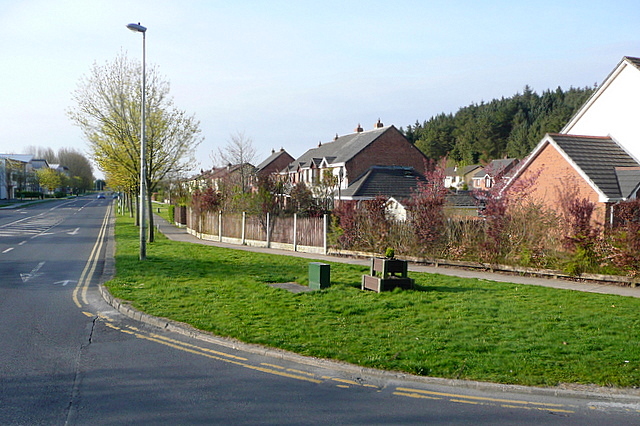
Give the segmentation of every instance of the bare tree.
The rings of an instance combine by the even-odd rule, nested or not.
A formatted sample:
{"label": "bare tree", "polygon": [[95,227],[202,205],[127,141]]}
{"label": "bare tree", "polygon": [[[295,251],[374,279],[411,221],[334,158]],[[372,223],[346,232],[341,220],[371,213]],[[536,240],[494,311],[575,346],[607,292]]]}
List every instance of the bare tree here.
{"label": "bare tree", "polygon": [[255,172],[254,163],[256,159],[256,151],[251,138],[245,136],[244,132],[237,132],[231,135],[224,148],[218,148],[218,162],[213,154],[211,158],[215,166],[216,162],[221,167],[226,167],[237,166],[235,172],[237,176],[238,185],[242,193],[248,192]]}

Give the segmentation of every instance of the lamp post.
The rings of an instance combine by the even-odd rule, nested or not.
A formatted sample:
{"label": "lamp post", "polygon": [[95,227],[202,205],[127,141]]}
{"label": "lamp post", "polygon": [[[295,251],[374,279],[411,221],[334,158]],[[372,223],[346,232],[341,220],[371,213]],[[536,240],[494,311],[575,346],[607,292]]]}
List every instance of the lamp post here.
{"label": "lamp post", "polygon": [[146,191],[146,137],[145,120],[146,116],[145,112],[146,98],[146,80],[145,67],[146,53],[145,49],[146,39],[146,32],[147,28],[138,24],[132,23],[125,26],[132,31],[142,33],[142,81],[141,124],[140,147],[140,202],[139,210],[140,218],[140,245],[139,260],[146,260]]}

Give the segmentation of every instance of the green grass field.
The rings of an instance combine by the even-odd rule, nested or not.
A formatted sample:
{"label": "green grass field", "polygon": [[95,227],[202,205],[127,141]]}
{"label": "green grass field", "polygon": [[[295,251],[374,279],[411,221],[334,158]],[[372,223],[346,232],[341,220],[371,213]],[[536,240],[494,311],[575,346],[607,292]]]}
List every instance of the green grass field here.
{"label": "green grass field", "polygon": [[415,290],[380,293],[360,291],[361,275],[368,272],[368,268],[336,263],[331,264],[331,287],[325,290],[296,294],[270,287],[268,283],[295,282],[306,285],[309,259],[270,255],[185,243],[171,242],[161,235],[148,248],[146,262],[138,261],[138,231],[129,217],[117,217],[116,278],[106,284],[115,297],[131,301],[133,306],[147,313],[187,323],[199,329],[249,342],[290,350],[301,354],[344,361],[364,366],[430,376],[550,387],[561,383],[575,383],[625,387],[640,386],[640,299],[428,274],[410,273],[417,285]]}

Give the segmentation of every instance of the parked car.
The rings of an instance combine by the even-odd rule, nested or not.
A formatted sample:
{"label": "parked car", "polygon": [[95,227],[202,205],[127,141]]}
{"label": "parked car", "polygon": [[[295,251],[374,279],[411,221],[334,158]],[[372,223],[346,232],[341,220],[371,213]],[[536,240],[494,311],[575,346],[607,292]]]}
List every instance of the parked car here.
{"label": "parked car", "polygon": [[105,195],[101,193],[97,195],[97,199],[105,199]]}

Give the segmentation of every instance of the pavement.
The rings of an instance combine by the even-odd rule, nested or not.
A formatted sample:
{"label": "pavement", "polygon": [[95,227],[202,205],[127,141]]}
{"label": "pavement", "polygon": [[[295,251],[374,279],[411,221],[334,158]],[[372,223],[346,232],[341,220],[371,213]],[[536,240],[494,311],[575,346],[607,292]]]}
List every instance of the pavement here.
{"label": "pavement", "polygon": [[[473,278],[491,281],[540,286],[569,290],[640,298],[640,286],[634,288],[629,286],[617,285],[610,283],[599,283],[584,281],[530,276],[475,270],[409,263],[409,272],[421,272],[468,278]],[[256,247],[204,240],[199,239],[187,232],[186,228],[180,228],[168,222],[159,216],[154,215],[154,223],[158,230],[171,240],[248,251],[307,258],[314,261],[334,262],[370,266],[370,259],[305,253],[261,247]]]}

